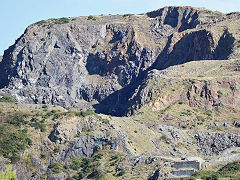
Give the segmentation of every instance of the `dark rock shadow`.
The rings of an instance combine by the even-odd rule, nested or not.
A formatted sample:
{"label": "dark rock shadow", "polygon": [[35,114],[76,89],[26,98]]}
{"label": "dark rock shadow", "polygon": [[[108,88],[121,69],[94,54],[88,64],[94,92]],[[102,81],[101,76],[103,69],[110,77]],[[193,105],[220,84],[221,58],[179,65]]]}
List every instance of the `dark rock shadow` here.
{"label": "dark rock shadow", "polygon": [[229,55],[233,52],[233,46],[235,39],[232,35],[232,33],[231,35],[227,29],[226,29],[223,34],[219,41],[218,45],[215,50],[214,52],[213,59],[220,60],[228,59]]}

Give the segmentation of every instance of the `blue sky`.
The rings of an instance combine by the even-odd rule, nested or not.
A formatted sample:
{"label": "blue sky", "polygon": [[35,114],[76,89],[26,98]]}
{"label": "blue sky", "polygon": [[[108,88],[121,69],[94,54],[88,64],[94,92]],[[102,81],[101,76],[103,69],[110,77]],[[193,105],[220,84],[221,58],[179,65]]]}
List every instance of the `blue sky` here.
{"label": "blue sky", "polygon": [[205,7],[212,10],[216,10],[227,13],[227,12],[240,11],[240,0],[1,0],[0,5],[1,8],[0,13],[1,22],[0,35],[0,55],[3,55],[4,50],[14,43],[14,42],[24,31],[27,26],[31,24],[40,20],[45,19],[63,17],[73,17],[87,15],[112,14],[140,13],[146,12],[160,8],[165,6],[176,5],[182,5],[200,7]]}

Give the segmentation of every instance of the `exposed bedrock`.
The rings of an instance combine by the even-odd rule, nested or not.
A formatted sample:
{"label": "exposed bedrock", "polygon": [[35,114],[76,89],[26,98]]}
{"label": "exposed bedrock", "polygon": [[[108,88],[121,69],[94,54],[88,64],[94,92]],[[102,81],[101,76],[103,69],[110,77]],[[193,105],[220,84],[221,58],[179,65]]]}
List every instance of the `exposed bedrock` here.
{"label": "exposed bedrock", "polygon": [[216,59],[226,59],[238,57],[238,52],[235,47],[239,44],[237,40],[239,35],[230,27],[231,23],[238,21],[237,15],[227,15],[202,9],[187,7],[167,7],[142,15],[123,16],[119,15],[113,16],[100,16],[96,17],[96,21],[90,20],[86,17],[78,17],[65,24],[54,24],[53,20],[49,20],[34,24],[28,27],[22,36],[10,47],[5,52],[2,60],[0,63],[0,88],[6,87],[5,91],[10,91],[12,95],[20,101],[26,103],[40,103],[55,104],[63,106],[76,106],[84,100],[88,102],[95,101],[100,103],[96,106],[97,111],[118,115],[122,115],[129,107],[130,99],[138,90],[138,87],[147,76],[148,71],[155,69],[161,70],[173,65],[181,64],[193,60]]}

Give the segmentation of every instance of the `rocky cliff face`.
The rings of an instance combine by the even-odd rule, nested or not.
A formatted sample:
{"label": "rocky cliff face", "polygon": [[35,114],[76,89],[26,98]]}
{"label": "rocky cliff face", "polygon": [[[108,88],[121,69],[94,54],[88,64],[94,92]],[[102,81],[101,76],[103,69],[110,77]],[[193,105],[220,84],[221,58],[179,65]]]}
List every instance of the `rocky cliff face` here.
{"label": "rocky cliff face", "polygon": [[[82,100],[89,102],[93,101],[100,102],[100,106],[96,107],[98,111],[119,115],[127,109],[118,110],[118,106],[124,106],[130,97],[135,92],[138,85],[146,76],[148,71],[155,69],[163,69],[170,66],[194,60],[213,59],[226,59],[239,57],[238,46],[239,46],[238,19],[240,14],[234,13],[225,15],[217,12],[212,12],[207,10],[188,7],[167,7],[155,11],[140,15],[122,15],[72,18],[56,20],[52,19],[45,21],[41,21],[28,27],[23,35],[9,49],[5,51],[0,67],[3,71],[0,72],[0,88],[7,87],[16,98],[22,102],[56,104],[64,106],[74,106],[78,107]],[[108,106],[111,101],[111,110]]]}

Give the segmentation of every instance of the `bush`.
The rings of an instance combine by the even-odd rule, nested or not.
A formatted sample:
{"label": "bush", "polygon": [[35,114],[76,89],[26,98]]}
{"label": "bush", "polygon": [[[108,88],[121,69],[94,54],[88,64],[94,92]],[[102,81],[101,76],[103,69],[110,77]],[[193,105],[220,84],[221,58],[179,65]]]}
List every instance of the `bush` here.
{"label": "bush", "polygon": [[12,166],[13,165],[9,164],[6,166],[6,170],[5,171],[1,170],[0,175],[0,180],[17,180],[16,171],[17,170],[12,170]]}
{"label": "bush", "polygon": [[198,116],[196,117],[198,121],[200,121],[204,122],[205,120],[205,118],[201,116]]}
{"label": "bush", "polygon": [[65,180],[76,180],[78,179],[73,177],[69,177]]}
{"label": "bush", "polygon": [[124,14],[123,16],[124,18],[126,17],[130,17],[134,14]]}
{"label": "bush", "polygon": [[32,145],[32,141],[29,137],[26,129],[22,129],[24,130],[18,130],[8,133],[10,132],[5,131],[0,133],[0,154],[1,154],[6,158],[12,159],[13,160],[18,158],[20,153],[22,152],[28,147]]}
{"label": "bush", "polygon": [[[239,179],[240,165],[240,161],[236,161],[228,164],[221,168],[216,172],[212,171],[206,171],[204,170],[196,172],[191,178],[197,179],[210,180],[216,180],[224,178]],[[188,179],[190,180],[190,178]]]}
{"label": "bush", "polygon": [[117,176],[123,176],[123,175],[127,173],[125,172],[127,171],[123,170],[119,172]]}
{"label": "bush", "polygon": [[93,43],[92,48],[96,48],[97,46],[98,45],[94,44]]}
{"label": "bush", "polygon": [[71,163],[69,167],[73,170],[77,170],[76,171],[80,169],[81,168],[81,164],[82,160],[81,158],[77,158],[73,157],[71,160]]}
{"label": "bush", "polygon": [[92,110],[86,110],[88,111],[83,111],[81,112],[81,116],[84,117],[92,115],[96,115],[96,113]]}
{"label": "bush", "polygon": [[30,126],[35,128],[36,129],[40,129],[41,132],[45,132],[46,128],[45,120],[41,120],[41,121],[36,118],[32,118],[31,121],[31,123],[29,123]]}
{"label": "bush", "polygon": [[183,101],[179,101],[178,104],[181,104],[179,105],[183,104]]}
{"label": "bush", "polygon": [[57,24],[65,24],[70,22],[71,21],[67,18],[62,18],[58,19],[54,19],[54,23]]}
{"label": "bush", "polygon": [[13,98],[9,96],[4,96],[0,98],[0,102],[5,102],[14,103],[18,101]]}
{"label": "bush", "polygon": [[41,159],[47,159],[48,158],[48,154],[44,153],[41,153],[40,156]]}
{"label": "bush", "polygon": [[62,165],[63,164],[58,163],[54,163],[50,165],[48,166],[50,167],[48,167],[51,171],[53,174],[57,174],[62,172],[64,169]]}
{"label": "bush", "polygon": [[[89,178],[98,178],[102,175],[101,174],[97,169],[100,165],[99,161],[102,157],[104,155],[99,153],[89,158],[88,157],[84,158],[74,158],[74,156],[71,160],[70,168],[77,171],[80,170],[79,174],[78,172],[78,177],[75,179],[82,179],[87,176]],[[74,175],[73,178],[75,178]]]}
{"label": "bush", "polygon": [[218,92],[217,90],[218,96],[218,98],[220,98],[224,95],[223,94],[220,90]]}
{"label": "bush", "polygon": [[43,109],[47,109],[49,107],[47,105],[43,105],[42,107]]}
{"label": "bush", "polygon": [[186,115],[187,116],[191,116],[192,114],[192,113],[188,111],[186,112],[181,112],[182,117],[183,116]]}
{"label": "bush", "polygon": [[212,111],[210,110],[208,110],[204,112],[205,115],[210,116],[212,115]]}
{"label": "bush", "polygon": [[94,20],[95,22],[96,18],[94,16],[90,15],[89,15],[87,19],[88,20]]}
{"label": "bush", "polygon": [[230,163],[226,165],[222,168],[218,171],[220,172],[225,171],[235,171],[239,172],[240,170],[240,161],[235,161],[237,162]]}
{"label": "bush", "polygon": [[8,120],[7,123],[8,123],[17,127],[21,127],[23,125],[27,124],[27,121],[23,120],[26,118],[22,115],[17,115],[13,117]]}

